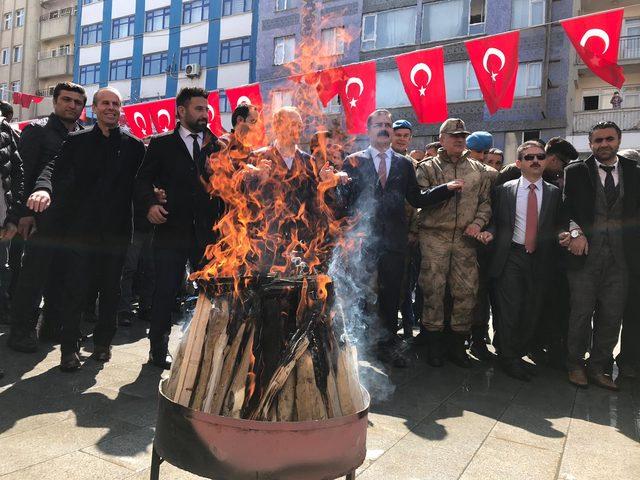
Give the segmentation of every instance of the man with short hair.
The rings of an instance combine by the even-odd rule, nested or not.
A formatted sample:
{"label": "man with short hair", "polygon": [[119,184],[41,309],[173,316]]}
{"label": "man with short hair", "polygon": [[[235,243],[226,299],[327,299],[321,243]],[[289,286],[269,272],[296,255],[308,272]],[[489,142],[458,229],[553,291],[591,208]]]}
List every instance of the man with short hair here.
{"label": "man with short hair", "polygon": [[563,231],[563,238],[567,236],[568,223],[562,212],[562,195],[560,189],[542,180],[542,176],[546,165],[546,153],[536,142],[527,141],[517,148],[517,163],[522,175],[518,180],[513,180],[495,188],[492,219],[488,229],[477,236],[485,244],[493,241],[494,251],[489,273],[494,282],[494,296],[497,308],[494,313],[495,327],[499,336],[499,356],[502,366],[507,374],[519,380],[529,381],[533,371],[523,359],[533,338],[543,298],[542,287],[549,279],[552,268],[553,251]]}
{"label": "man with short hair", "polygon": [[4,100],[0,100],[0,116],[1,114],[8,123],[11,123],[13,119],[14,111],[13,106],[8,102]]}
{"label": "man with short hair", "polygon": [[419,150],[415,149],[417,150],[413,150],[409,153],[409,157],[413,160],[415,165],[421,161],[425,158],[426,152],[423,150]]}
{"label": "man with short hair", "polygon": [[[593,154],[586,161],[570,163],[565,170],[564,200],[568,216],[573,221],[569,249],[572,254],[568,260],[568,273],[571,309],[567,342],[569,382],[584,388],[589,383],[612,390],[618,390],[618,386],[608,372],[614,348],[617,343],[629,285],[634,304],[638,304],[640,268],[640,231],[638,225],[640,210],[640,165],[617,154],[621,141],[621,130],[614,122],[606,121],[594,125],[589,134],[589,144]],[[590,354],[585,368],[585,354],[588,350]],[[632,348],[637,350],[637,343]]]}
{"label": "man with short hair", "polygon": [[84,129],[78,122],[86,103],[86,93],[82,86],[69,82],[61,82],[54,87],[53,98],[54,111],[46,118],[31,122],[23,129],[18,146],[23,161],[25,185],[23,203],[25,207],[21,213],[17,231],[25,244],[23,256],[20,252],[13,252],[12,273],[15,277],[12,302],[12,326],[8,345],[14,350],[27,353],[37,351],[36,327],[43,293],[45,297],[45,312],[40,334],[42,338],[58,340],[62,312],[60,306],[60,287],[65,268],[60,259],[61,245],[55,231],[57,221],[47,208],[51,202],[51,190],[39,188],[38,179],[43,174],[44,184],[51,184],[52,160],[60,151],[69,134]]}
{"label": "man with short hair", "polygon": [[437,142],[432,142],[426,145],[425,148],[425,159],[430,157],[434,157],[437,156],[438,151],[442,146],[439,141],[435,141]]}
{"label": "man with short hair", "polygon": [[219,140],[224,147],[224,151],[237,168],[242,168],[249,160],[249,156],[252,150],[261,147],[259,142],[262,138],[261,126],[259,123],[260,117],[260,113],[256,106],[242,103],[235,108],[231,116],[232,128],[231,132],[221,135]]}
{"label": "man with short hair", "polygon": [[453,301],[451,320],[452,339],[448,352],[449,359],[458,365],[466,368],[470,366],[465,343],[472,327],[472,313],[475,305],[478,288],[478,274],[475,238],[488,223],[491,217],[490,182],[483,164],[470,158],[466,145],[466,138],[469,134],[463,121],[457,118],[450,118],[440,126],[440,148],[436,157],[429,158],[418,165],[417,176],[419,185],[425,189],[460,178],[464,183],[464,189],[440,205],[423,208],[420,213],[420,230],[419,234],[422,259],[420,282],[425,297],[422,321],[428,333],[428,363],[435,367],[443,366],[444,346],[444,309],[445,287],[449,287]]}
{"label": "man with short hair", "polygon": [[[155,289],[151,309],[151,324],[149,332],[150,347],[149,362],[162,369],[170,369],[172,359],[168,353],[168,342],[171,329],[171,311],[188,261],[194,271],[200,268],[205,247],[212,242],[212,227],[220,212],[221,206],[217,200],[209,195],[206,187],[210,176],[207,166],[207,157],[221,148],[217,138],[207,127],[208,119],[208,91],[198,87],[185,87],[177,94],[176,101],[178,123],[173,131],[154,136],[151,140],[136,178],[134,206],[139,215],[144,215],[156,227],[152,243],[155,261]],[[154,191],[154,186],[166,192],[166,203],[161,203]]]}
{"label": "man with short hair", "polygon": [[504,163],[504,155],[503,151],[497,148],[493,147],[489,151],[486,157],[485,164],[493,168],[499,172],[502,168]]}

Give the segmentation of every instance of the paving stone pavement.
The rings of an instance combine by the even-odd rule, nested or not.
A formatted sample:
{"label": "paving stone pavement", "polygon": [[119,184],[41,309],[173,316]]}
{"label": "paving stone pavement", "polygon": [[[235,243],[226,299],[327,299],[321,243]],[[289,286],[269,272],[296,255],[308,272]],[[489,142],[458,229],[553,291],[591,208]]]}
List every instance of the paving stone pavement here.
{"label": "paving stone pavement", "polygon": [[[416,351],[412,369],[368,370],[367,378],[389,379],[396,389],[383,401],[375,397],[369,416],[367,461],[357,470],[361,480],[494,480],[541,480],[640,479],[640,382],[624,382],[618,394],[595,388],[580,391],[567,383],[564,373],[546,368],[529,384],[511,379],[495,368],[478,364],[468,371],[449,365],[441,369],[429,368]],[[45,342],[36,354],[17,354],[6,348],[6,326],[0,326],[0,366],[7,373],[0,381],[0,480],[148,479],[155,424],[157,387],[162,372],[145,364],[147,356],[146,324],[138,322],[131,328],[120,328],[115,341],[112,361],[102,366],[87,358],[80,372],[68,374],[58,371],[59,349]],[[200,478],[163,463],[160,479],[183,480]],[[175,326],[172,342],[180,336]]]}

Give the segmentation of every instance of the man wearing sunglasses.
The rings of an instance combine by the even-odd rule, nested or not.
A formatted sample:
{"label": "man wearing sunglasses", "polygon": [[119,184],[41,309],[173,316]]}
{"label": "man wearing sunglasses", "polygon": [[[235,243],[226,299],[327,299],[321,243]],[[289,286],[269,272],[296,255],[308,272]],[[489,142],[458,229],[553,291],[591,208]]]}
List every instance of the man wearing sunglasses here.
{"label": "man wearing sunglasses", "polygon": [[533,336],[542,302],[543,285],[547,282],[551,269],[550,261],[559,235],[568,224],[562,211],[562,195],[560,189],[541,179],[547,163],[545,150],[536,142],[529,140],[518,147],[516,163],[521,172],[521,177],[496,187],[493,198],[493,214],[491,224],[487,230],[479,234],[476,238],[486,244],[494,240],[495,247],[489,273],[494,282],[494,296],[497,308],[494,314],[495,325],[499,339],[499,355],[501,364],[507,374],[519,380],[529,381],[534,372],[531,366],[523,360]]}
{"label": "man wearing sunglasses", "polygon": [[[567,341],[569,382],[584,388],[589,383],[612,390],[618,390],[618,386],[608,373],[619,334],[627,296],[627,288],[631,286],[632,307],[625,313],[625,329],[637,329],[638,315],[638,277],[640,273],[640,229],[638,222],[640,211],[640,167],[633,161],[617,155],[621,141],[621,130],[614,122],[601,122],[593,126],[589,134],[589,143],[593,154],[586,161],[571,163],[565,170],[564,199],[568,215],[575,223],[568,248],[572,254],[568,260],[568,277],[571,296],[571,309]],[[622,373],[638,366],[637,336],[634,345],[622,345],[623,361],[616,359]],[[584,358],[586,351],[590,351],[587,365]]]}

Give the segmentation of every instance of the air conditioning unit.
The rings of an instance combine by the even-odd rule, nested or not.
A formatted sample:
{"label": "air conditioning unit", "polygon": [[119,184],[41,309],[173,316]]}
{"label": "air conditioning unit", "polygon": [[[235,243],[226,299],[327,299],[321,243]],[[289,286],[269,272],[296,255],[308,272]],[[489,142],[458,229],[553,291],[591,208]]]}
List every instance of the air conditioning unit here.
{"label": "air conditioning unit", "polygon": [[187,64],[185,70],[186,76],[190,78],[192,78],[199,77],[201,72],[201,66],[198,64]]}

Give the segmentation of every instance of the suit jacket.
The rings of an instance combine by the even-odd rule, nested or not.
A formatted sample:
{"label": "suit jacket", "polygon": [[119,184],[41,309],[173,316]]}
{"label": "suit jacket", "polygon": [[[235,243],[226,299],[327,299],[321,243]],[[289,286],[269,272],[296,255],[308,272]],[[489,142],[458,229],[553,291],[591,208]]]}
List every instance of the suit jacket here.
{"label": "suit jacket", "polygon": [[[600,182],[597,165],[594,156],[590,157],[584,161],[578,161],[570,163],[565,170],[564,201],[567,215],[580,226],[589,242],[592,234],[595,215],[596,190],[597,182]],[[624,186],[623,207],[623,242],[625,258],[628,267],[632,272],[640,273],[640,165],[631,160],[618,156],[619,163],[622,170]],[[567,264],[569,269],[581,268],[587,257],[570,255]]]}
{"label": "suit jacket", "polygon": [[[493,244],[494,250],[489,273],[491,277],[495,278],[501,275],[508,257],[511,246],[515,226],[517,191],[519,184],[519,179],[515,179],[498,186],[494,189],[492,219],[488,229],[494,236]],[[544,269],[549,267],[558,243],[558,234],[562,231],[567,229],[568,223],[563,207],[561,190],[547,182],[543,182],[543,191],[541,207],[538,220],[538,230],[536,240],[536,267]]]}
{"label": "suit jacket", "polygon": [[211,240],[211,228],[221,209],[220,201],[209,194],[206,186],[209,180],[205,163],[208,155],[219,149],[217,137],[207,129],[205,134],[200,157],[194,160],[179,133],[179,124],[175,130],[152,137],[147,149],[143,162],[136,176],[134,202],[137,218],[145,218],[150,207],[159,203],[154,193],[154,187],[160,188],[166,191],[167,202],[164,206],[168,213],[166,222],[156,226],[156,235],[161,237],[165,235],[181,235],[188,243],[193,226],[199,243],[208,244]]}
{"label": "suit jacket", "polygon": [[348,215],[362,214],[372,222],[372,237],[370,247],[401,253],[407,250],[408,220],[405,210],[405,200],[416,208],[434,205],[453,196],[453,192],[449,191],[444,184],[425,191],[421,190],[417,182],[414,166],[406,157],[393,153],[391,159],[391,165],[385,187],[381,185],[370,150],[367,149],[350,155],[345,161],[343,169],[352,180],[349,184],[339,187],[338,192],[340,202]]}

